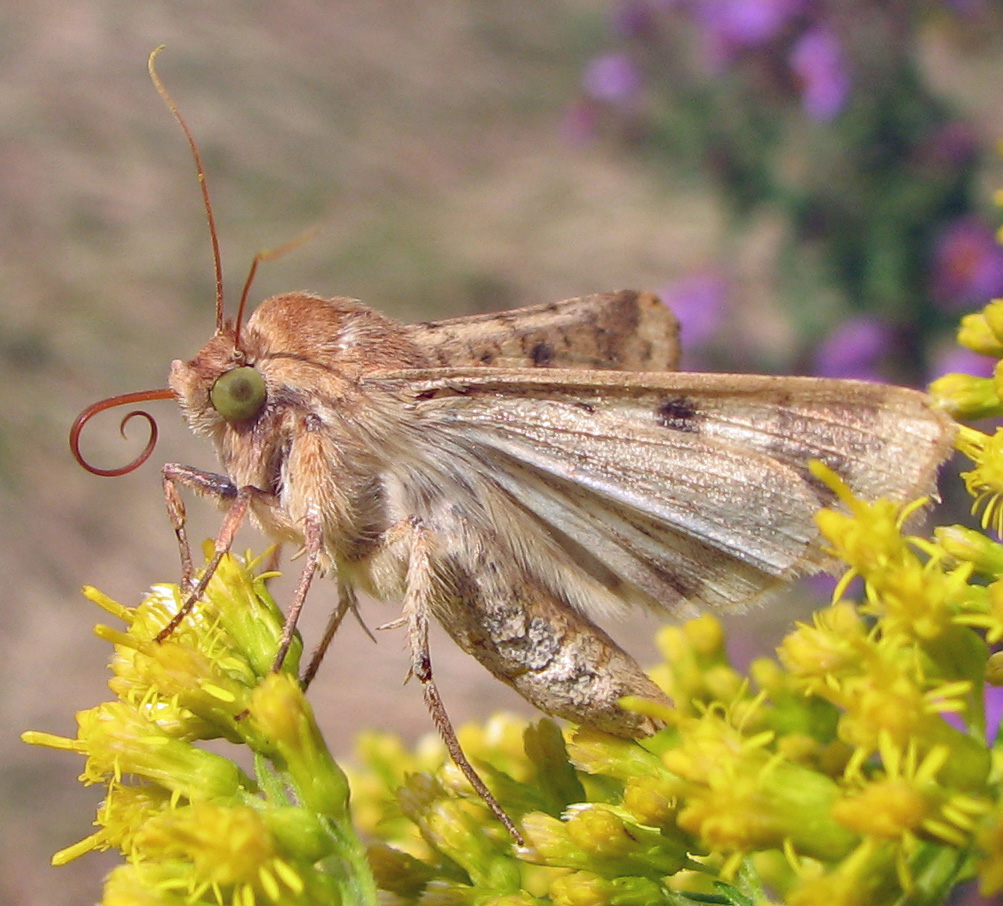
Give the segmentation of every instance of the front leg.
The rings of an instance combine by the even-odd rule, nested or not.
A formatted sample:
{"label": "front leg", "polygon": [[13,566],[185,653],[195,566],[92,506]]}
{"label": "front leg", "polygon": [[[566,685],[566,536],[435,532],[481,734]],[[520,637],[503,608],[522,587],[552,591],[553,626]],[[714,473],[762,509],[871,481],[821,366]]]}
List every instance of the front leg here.
{"label": "front leg", "polygon": [[406,623],[411,657],[411,675],[415,676],[421,683],[426,706],[453,760],[478,794],[519,845],[523,845],[523,838],[512,820],[504,810],[464,754],[440,696],[433,676],[428,637],[430,604],[433,599],[435,582],[432,560],[433,534],[415,517],[406,524],[409,534],[409,555],[405,579],[403,619]]}
{"label": "front leg", "polygon": [[[224,555],[230,550],[237,530],[245,517],[253,499],[274,500],[273,495],[253,486],[238,487],[225,476],[178,464],[167,464],[163,470],[163,483],[167,511],[178,540],[182,565],[182,587],[189,591],[188,597],[171,620],[156,636],[156,641],[163,642],[173,633],[201,597]],[[193,582],[194,573],[189,542],[187,536],[184,504],[178,490],[180,484],[201,495],[213,499],[220,505],[231,503],[214,544],[214,554],[198,582]]]}
{"label": "front leg", "polygon": [[[275,502],[274,495],[254,486],[239,487],[225,476],[178,464],[166,464],[163,469],[163,485],[167,510],[178,541],[182,566],[182,586],[190,592],[178,612],[156,637],[157,642],[163,641],[171,635],[201,597],[224,555],[230,550],[236,533],[242,523],[253,500],[261,500],[270,504]],[[220,506],[230,505],[214,545],[214,554],[198,582],[193,583],[194,571],[189,541],[187,536],[185,508],[178,487],[187,487],[198,495],[212,499]],[[306,562],[285,620],[272,670],[279,671],[285,659],[303,606],[313,578],[318,570],[322,548],[322,525],[319,514],[311,508],[304,525],[304,547]],[[314,672],[317,666],[312,663],[311,667]]]}
{"label": "front leg", "polygon": [[287,655],[300,614],[313,579],[319,568],[323,542],[323,529],[319,514],[312,506],[306,518],[304,548],[306,561],[294,594],[293,600],[287,612],[279,645],[272,669],[277,673],[281,668]]}
{"label": "front leg", "polygon": [[186,527],[186,511],[178,486],[183,485],[201,496],[210,498],[221,506],[236,499],[238,487],[226,476],[196,469],[182,464],[168,463],[162,469],[162,483],[167,511],[178,542],[182,568],[182,587],[189,590],[194,582],[194,569]]}

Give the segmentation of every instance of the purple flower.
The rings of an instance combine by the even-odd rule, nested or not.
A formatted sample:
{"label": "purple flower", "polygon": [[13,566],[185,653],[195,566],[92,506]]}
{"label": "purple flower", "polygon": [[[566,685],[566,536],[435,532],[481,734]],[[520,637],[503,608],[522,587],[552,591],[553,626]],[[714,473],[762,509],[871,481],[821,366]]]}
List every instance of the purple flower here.
{"label": "purple flower", "polygon": [[792,70],[800,83],[803,107],[809,117],[818,121],[828,121],[836,117],[844,108],[850,93],[851,81],[842,45],[836,34],[829,28],[819,26],[803,33],[792,49],[789,61]]}
{"label": "purple flower", "polygon": [[928,380],[932,381],[946,374],[955,373],[967,374],[976,377],[989,377],[993,376],[996,359],[980,354],[960,346],[951,345],[943,353],[936,357],[929,371]]}
{"label": "purple flower", "polygon": [[587,95],[595,100],[618,105],[629,105],[639,97],[643,82],[641,74],[636,64],[628,54],[621,52],[611,52],[599,56],[590,61],[583,76],[583,86]]}
{"label": "purple flower", "polygon": [[999,732],[1001,721],[1003,717],[1003,687],[986,684],[984,691],[987,740],[993,741]]}
{"label": "purple flower", "polygon": [[804,0],[698,0],[696,7],[696,16],[704,31],[703,36],[709,61],[719,66],[733,59],[738,51],[763,45],[776,36],[782,29],[804,6]]}
{"label": "purple flower", "polygon": [[761,45],[772,39],[793,16],[799,12],[803,5],[803,0],[705,0],[699,4],[699,15],[704,24],[714,30],[724,40],[736,47],[749,47]]}
{"label": "purple flower", "polygon": [[[1003,687],[987,684],[983,688],[986,737],[987,742],[992,743],[1000,732],[1000,725],[1003,718]],[[960,731],[966,732],[967,726],[963,716],[955,712],[941,712],[941,718]]]}
{"label": "purple flower", "polygon": [[711,272],[703,272],[689,275],[661,289],[660,294],[663,300],[680,321],[683,349],[691,349],[709,341],[722,322],[729,288],[727,280],[719,274]]}
{"label": "purple flower", "polygon": [[[808,593],[812,595],[815,600],[822,601],[831,601],[838,583],[842,580],[842,576],[838,576],[828,573],[820,572],[802,577],[800,581]],[[844,588],[842,592],[842,598],[849,600],[858,599],[864,592],[864,585],[862,579],[858,576],[850,581]]]}
{"label": "purple flower", "polygon": [[814,373],[821,376],[878,381],[884,380],[880,368],[880,361],[887,353],[894,340],[894,332],[889,324],[870,317],[858,317],[845,322],[820,344],[814,355]]}
{"label": "purple flower", "polygon": [[932,289],[934,297],[946,309],[953,310],[978,306],[1003,293],[1003,251],[990,227],[974,216],[966,216],[949,223],[942,231],[936,242],[933,256],[932,277]]}

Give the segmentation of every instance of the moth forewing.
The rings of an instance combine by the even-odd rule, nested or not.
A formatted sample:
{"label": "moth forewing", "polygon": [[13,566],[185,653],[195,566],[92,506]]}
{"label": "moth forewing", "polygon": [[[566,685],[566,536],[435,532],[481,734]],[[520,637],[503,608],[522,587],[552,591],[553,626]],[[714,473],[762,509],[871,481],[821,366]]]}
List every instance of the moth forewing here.
{"label": "moth forewing", "polygon": [[[807,464],[817,458],[831,467],[862,497],[903,500],[934,493],[936,469],[950,451],[953,423],[918,392],[875,384],[812,378],[700,374],[641,374],[523,370],[441,369],[381,376],[409,392],[420,417],[443,432],[505,490],[513,505],[536,521],[541,540],[524,531],[514,549],[526,568],[563,585],[577,606],[590,613],[609,611],[611,597],[625,608],[636,604],[673,609],[683,605],[740,606],[798,574],[816,571],[826,565],[813,515],[834,501],[831,491],[811,476]],[[578,593],[547,557],[573,563],[604,586],[608,594]]]}
{"label": "moth forewing", "polygon": [[[809,377],[702,373],[623,373],[561,369],[546,370],[524,369],[435,368],[380,372],[371,376],[372,381],[391,384],[414,401],[419,413],[448,412],[453,421],[462,422],[466,400],[497,409],[497,424],[505,423],[504,408],[514,400],[552,404],[580,414],[578,429],[582,435],[604,432],[591,429],[593,413],[615,418],[624,431],[632,426],[661,428],[670,433],[718,440],[786,462],[807,476],[807,461],[819,458],[841,475],[855,493],[871,498],[882,496],[903,499],[933,492],[938,467],[950,452],[956,425],[946,413],[934,408],[929,397],[919,391],[869,382]],[[832,494],[818,484],[819,493]]]}
{"label": "moth forewing", "polygon": [[671,311],[652,293],[623,290],[516,309],[511,311],[419,323],[407,326],[408,336],[433,365],[450,367],[487,366],[498,368],[521,368],[532,367],[638,371],[675,371],[679,360],[679,323]]}

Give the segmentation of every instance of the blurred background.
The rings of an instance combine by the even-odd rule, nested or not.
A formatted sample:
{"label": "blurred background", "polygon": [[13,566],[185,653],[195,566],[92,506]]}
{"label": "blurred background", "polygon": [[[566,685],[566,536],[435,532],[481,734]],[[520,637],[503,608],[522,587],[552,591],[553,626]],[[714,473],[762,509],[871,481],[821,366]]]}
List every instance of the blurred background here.
{"label": "blurred background", "polygon": [[[27,0],[0,10],[0,306],[0,477],[2,594],[0,693],[0,903],[57,905],[93,901],[112,858],[92,855],[57,871],[47,865],[51,853],[87,835],[98,795],[75,782],[81,763],[69,754],[27,749],[17,737],[27,727],[74,736],[73,712],[104,700],[107,652],[90,631],[103,616],[78,593],[86,582],[131,605],[151,583],[177,578],[177,552],[163,507],[157,466],[168,460],[213,468],[212,452],[188,435],[171,404],[156,404],[163,438],[150,463],[126,478],[97,479],[72,463],[65,436],[76,412],[97,398],[164,385],[171,358],[192,356],[213,328],[213,273],[201,202],[187,145],[145,73],[148,53],[165,43],[157,68],[196,136],[208,171],[232,304],[254,253],[319,225],[317,237],[259,272],[253,298],[291,289],[355,297],[395,317],[416,320],[507,308],[624,287],[660,290],[682,315],[688,367],[845,375],[921,384],[947,369],[986,367],[954,352],[950,335],[958,316],[1003,292],[1003,257],[994,239],[1003,115],[1003,20],[991,1],[911,2],[776,0],[564,0],[500,4],[484,0],[169,3],[158,0]],[[348,623],[310,693],[332,746],[344,755],[358,727],[375,724],[413,739],[431,729],[417,687],[400,685],[407,669],[401,637],[389,633],[376,648]],[[529,714],[529,708],[439,636],[433,652],[446,703],[458,723],[502,707]],[[114,467],[130,458],[143,440],[122,441],[111,416],[91,423],[84,450],[95,463]],[[739,657],[765,653],[794,611],[776,607],[742,620]],[[613,630],[644,663],[655,660],[652,619]],[[313,593],[303,630],[314,638],[334,597],[321,584]],[[215,534],[219,514],[197,502],[189,507],[195,538]],[[373,626],[397,615],[372,603],[363,612]],[[264,546],[252,531],[238,545]]]}

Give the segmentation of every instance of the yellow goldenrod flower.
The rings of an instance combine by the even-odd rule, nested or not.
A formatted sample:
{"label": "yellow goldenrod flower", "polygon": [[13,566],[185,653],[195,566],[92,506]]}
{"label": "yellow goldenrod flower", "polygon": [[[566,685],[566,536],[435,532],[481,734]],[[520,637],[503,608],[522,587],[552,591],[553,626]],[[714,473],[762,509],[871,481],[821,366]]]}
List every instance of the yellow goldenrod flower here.
{"label": "yellow goldenrod flower", "polygon": [[700,703],[718,700],[733,700],[743,682],[742,678],[729,663],[724,642],[724,633],[719,621],[708,613],[679,626],[668,625],[659,629],[656,640],[665,662],[652,671],[652,676],[677,705],[677,709],[683,712]]}
{"label": "yellow goldenrod flower", "polygon": [[918,746],[914,741],[903,751],[886,735],[878,745],[883,771],[878,775],[867,777],[860,771],[855,772],[860,791],[850,793],[833,806],[833,819],[863,837],[900,841],[907,849],[914,848],[918,835],[934,838],[955,846],[965,846],[975,827],[975,818],[987,813],[991,805],[987,799],[967,795],[942,782],[942,773],[952,754],[946,746],[934,746],[921,758]]}
{"label": "yellow goldenrod flower", "polygon": [[938,407],[944,410],[954,417],[974,419],[997,417],[1003,413],[1003,403],[998,395],[996,382],[992,378],[980,377],[957,373],[949,373],[933,381],[930,386],[930,392]]}
{"label": "yellow goldenrod flower", "polygon": [[[189,894],[200,896],[200,887],[234,888],[233,898],[239,902],[246,896],[241,890],[258,887],[274,901],[281,897],[280,887],[288,886],[292,894],[301,894],[305,886],[302,878],[284,858],[280,841],[269,826],[266,813],[252,807],[217,804],[209,801],[201,801],[166,811],[144,823],[136,838],[136,851],[142,853],[145,860],[167,864],[191,859]],[[315,861],[332,851],[329,840],[325,851],[311,853]]]}
{"label": "yellow goldenrod flower", "polygon": [[981,509],[981,523],[983,528],[992,528],[999,536],[1003,531],[1003,447],[1003,428],[990,436],[964,426],[959,432],[956,444],[959,450],[973,461],[975,468],[961,474],[968,492],[974,499],[971,512],[977,515]]}
{"label": "yellow goldenrod flower", "polygon": [[995,808],[987,821],[977,831],[976,838],[980,851],[979,867],[980,891],[984,896],[991,896],[1003,892],[1003,808],[998,801]]}
{"label": "yellow goldenrod flower", "polygon": [[576,871],[555,879],[549,891],[551,902],[556,906],[606,906],[611,903],[624,904],[656,904],[664,901],[664,893],[659,884],[647,878],[633,877],[609,879],[588,871]]}
{"label": "yellow goldenrod flower", "polygon": [[[1003,299],[993,299],[985,306],[980,314],[984,318],[989,330],[998,343],[1003,343]],[[994,351],[987,353],[997,358],[1003,357],[1003,352],[998,353]]]}
{"label": "yellow goldenrod flower", "polygon": [[837,599],[855,575],[861,576],[866,583],[872,582],[891,568],[910,565],[916,559],[911,544],[918,540],[903,536],[902,528],[912,515],[929,503],[923,498],[904,506],[885,500],[866,502],[854,497],[845,483],[830,469],[819,461],[810,463],[811,473],[830,487],[849,512],[844,512],[834,509],[823,509],[815,517],[822,534],[829,543],[834,554],[851,567],[833,594]]}
{"label": "yellow goldenrod flower", "polygon": [[656,878],[676,872],[687,862],[686,849],[668,842],[658,831],[636,824],[614,807],[595,804],[583,804],[569,810],[564,820],[539,813],[527,814],[523,826],[528,841],[524,858],[544,864],[593,871],[607,877],[630,876],[646,876]]}
{"label": "yellow goldenrod flower", "polygon": [[250,694],[246,733],[249,741],[254,736],[257,742],[256,750],[272,759],[294,782],[301,802],[310,809],[340,821],[348,818],[348,786],[345,776],[328,751],[297,679],[286,673],[268,673]]}
{"label": "yellow goldenrod flower", "polygon": [[403,813],[419,827],[422,835],[433,848],[450,858],[470,875],[472,881],[500,893],[511,893],[518,890],[520,874],[518,867],[510,856],[511,840],[504,828],[490,819],[487,807],[471,790],[465,798],[452,797],[438,778],[423,774],[408,776],[397,795]]}
{"label": "yellow goldenrod flower", "polygon": [[788,762],[773,750],[774,734],[766,731],[749,736],[733,724],[728,714],[709,709],[701,718],[689,718],[681,724],[679,745],[666,751],[662,756],[667,770],[679,778],[674,790],[679,801],[679,826],[720,853],[736,855],[759,849],[781,848],[790,840],[798,852],[824,858],[836,858],[853,847],[855,838],[831,821],[828,812],[839,791],[832,780],[804,767]]}
{"label": "yellow goldenrod flower", "polygon": [[871,576],[866,583],[868,602],[860,611],[866,615],[883,616],[882,633],[887,637],[902,636],[931,641],[950,629],[961,602],[967,599],[972,566],[966,563],[946,572],[941,563],[929,558],[924,564],[916,556],[908,556],[898,565],[889,567],[876,576]]}
{"label": "yellow goldenrod flower", "polygon": [[949,561],[971,564],[974,575],[984,577],[993,577],[1003,574],[1003,545],[972,529],[959,525],[935,527],[933,535],[937,546]]}
{"label": "yellow goldenrod flower", "polygon": [[808,690],[817,693],[827,686],[834,686],[843,675],[854,675],[859,668],[860,661],[872,644],[868,629],[855,608],[850,602],[838,602],[831,607],[813,614],[813,625],[799,623],[783,640],[778,650],[780,661],[790,674],[802,680]]}
{"label": "yellow goldenrod flower", "polygon": [[956,335],[958,343],[978,353],[998,359],[1003,357],[1003,333],[999,333],[1003,312],[1003,300],[993,300],[981,311],[964,315],[961,319]]}
{"label": "yellow goldenrod flower", "polygon": [[902,886],[895,855],[890,846],[877,845],[872,841],[866,841],[829,871],[805,872],[787,895],[785,901],[788,906],[881,906],[901,900]]}
{"label": "yellow goldenrod flower", "polygon": [[[206,598],[173,637],[159,644],[154,637],[181,604],[177,587],[158,586],[136,610],[125,608],[90,590],[88,596],[127,624],[126,632],[99,626],[99,634],[114,644],[112,689],[121,697],[78,714],[78,735],[74,741],[39,733],[25,733],[25,741],[71,750],[86,756],[83,780],[108,786],[97,820],[101,830],[55,857],[60,863],[92,849],[116,847],[130,860],[108,878],[104,903],[232,903],[240,905],[375,904],[375,888],[362,845],[351,828],[346,780],[325,746],[294,674],[270,672],[283,618],[252,569],[228,555],[209,584]],[[197,745],[199,740],[221,737],[249,746],[256,756],[253,777],[227,758]]]}

